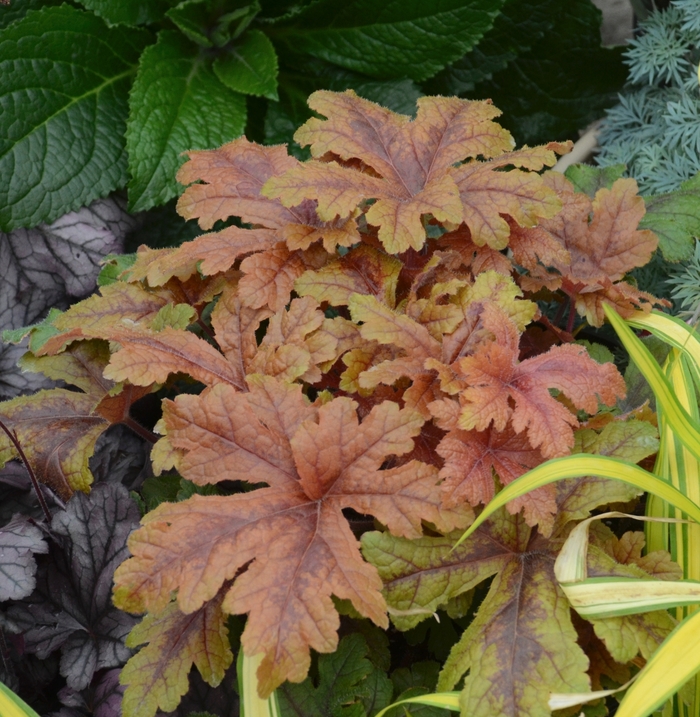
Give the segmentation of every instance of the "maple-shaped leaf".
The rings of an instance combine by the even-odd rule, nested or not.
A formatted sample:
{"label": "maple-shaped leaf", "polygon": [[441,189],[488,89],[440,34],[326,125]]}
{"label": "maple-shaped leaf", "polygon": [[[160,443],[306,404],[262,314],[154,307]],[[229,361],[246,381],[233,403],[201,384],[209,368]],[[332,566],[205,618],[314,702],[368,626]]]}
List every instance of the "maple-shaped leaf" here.
{"label": "maple-shaped leaf", "polygon": [[322,158],[326,155],[343,161],[358,160],[361,166],[371,168],[369,172],[331,162],[310,161],[268,181],[263,191],[268,196],[281,199],[285,206],[292,206],[306,199],[318,200],[318,216],[327,221],[351,215],[361,202],[368,199],[376,200],[365,215],[369,223],[379,227],[379,239],[390,254],[404,252],[410,247],[421,250],[427,236],[421,221],[422,215],[429,214],[442,222],[460,223],[464,211],[457,186],[451,174],[453,165],[471,157],[493,157],[513,148],[513,140],[509,133],[491,120],[501,113],[488,102],[439,97],[419,98],[416,119],[398,114],[357,96],[352,90],[338,93],[323,90],[313,93],[308,99],[309,107],[328,119],[311,118],[295,133],[295,140],[303,146],[310,145],[313,157]]}
{"label": "maple-shaped leaf", "polygon": [[[150,384],[142,388],[129,385],[117,385],[102,375],[110,355],[105,341],[77,342],[59,356],[42,357],[26,356],[22,363],[25,368],[40,371],[54,380],[62,380],[79,388],[82,392],[63,389],[51,389],[26,397],[19,397],[0,404],[0,418],[15,434],[39,480],[49,486],[65,501],[76,490],[86,490],[93,481],[88,464],[98,438],[109,426],[129,419],[129,410],[132,404],[151,390]],[[16,448],[3,433],[0,437],[0,463],[16,457]]]}
{"label": "maple-shaped leaf", "polygon": [[192,613],[184,615],[173,602],[158,615],[148,615],[132,629],[126,640],[127,647],[135,648],[144,643],[149,643],[129,660],[120,676],[120,682],[127,687],[122,702],[122,717],[152,717],[159,708],[168,713],[177,708],[183,695],[188,692],[190,669],[194,663],[205,681],[215,687],[221,682],[233,659],[226,623],[226,617],[221,608],[223,593]]}
{"label": "maple-shaped leaf", "polygon": [[15,515],[12,520],[0,529],[0,597],[0,601],[21,599],[31,594],[35,587],[36,562],[33,555],[48,553],[48,548],[41,530],[21,515]]}
{"label": "maple-shaped leaf", "polygon": [[377,567],[384,582],[387,602],[398,611],[407,611],[407,615],[393,615],[392,620],[403,630],[426,618],[416,608],[430,612],[490,577],[494,577],[488,592],[470,625],[453,649],[443,669],[437,689],[442,691],[452,689],[467,669],[471,671],[465,680],[461,703],[465,713],[477,717],[502,717],[519,714],[535,717],[549,717],[548,699],[551,692],[583,692],[589,690],[588,660],[576,642],[576,632],[571,622],[571,611],[553,572],[554,561],[563,539],[558,536],[548,540],[532,532],[520,516],[512,516],[502,511],[486,527],[478,529],[468,540],[454,548],[457,536],[426,537],[411,541],[375,532],[365,534],[362,539],[364,556]]}
{"label": "maple-shaped leaf", "polygon": [[510,420],[516,433],[526,431],[529,442],[547,458],[567,454],[574,444],[573,428],[578,426],[577,417],[549,393],[552,388],[564,393],[577,409],[593,414],[598,410],[598,399],[609,406],[626,393],[624,381],[613,364],[599,364],[589,357],[584,347],[571,344],[553,347],[544,354],[519,362],[519,334],[515,324],[497,307],[488,304],[483,311],[483,323],[493,334],[496,340],[480,345],[472,356],[465,357],[457,363],[458,373],[467,385],[460,395],[462,406],[459,423],[463,430],[484,430],[492,423],[496,431],[503,431]]}
{"label": "maple-shaped leaf", "polygon": [[516,261],[529,270],[530,276],[523,279],[523,285],[530,289],[546,286],[551,289],[560,288],[574,300],[578,313],[594,326],[600,326],[604,320],[603,303],[612,303],[623,316],[638,308],[649,310],[657,299],[621,281],[630,270],[648,263],[658,244],[658,239],[652,231],[637,229],[645,213],[644,199],[637,195],[637,185],[634,179],[619,179],[609,188],[598,189],[593,200],[583,193],[575,192],[572,184],[562,175],[551,171],[544,178],[545,183],[557,192],[563,203],[562,211],[554,217],[543,219],[535,229],[512,226],[510,245]]}
{"label": "maple-shaped leaf", "polygon": [[[453,170],[452,176],[458,187],[463,207],[463,220],[469,229],[472,242],[478,246],[487,245],[495,250],[505,249],[509,242],[510,228],[506,217],[510,217],[517,226],[533,227],[539,220],[552,217],[560,211],[562,204],[555,191],[547,185],[536,171],[556,163],[556,154],[563,154],[571,150],[571,143],[559,143],[553,142],[548,145],[504,153],[486,162],[474,161],[463,164]],[[516,168],[505,172],[508,167]]]}
{"label": "maple-shaped leaf", "polygon": [[225,612],[250,614],[242,640],[247,655],[266,654],[258,672],[260,694],[267,695],[284,680],[301,681],[309,670],[309,648],[328,653],[336,648],[339,619],[330,595],[349,600],[358,611],[380,625],[387,624],[377,571],[362,561],[355,538],[342,514],[344,507],[375,516],[396,534],[411,537],[420,535],[422,518],[442,527],[465,523],[469,516],[463,511],[442,508],[436,493],[437,469],[414,461],[398,468],[380,470],[388,456],[409,453],[423,422],[420,415],[393,402],[380,403],[359,424],[354,401],[340,397],[318,407],[307,404],[299,385],[289,385],[271,377],[248,377],[250,393],[239,393],[226,384],[216,385],[198,396],[180,396],[173,402],[166,401],[163,423],[170,443],[185,454],[178,463],[182,475],[198,484],[230,480],[265,483],[269,486],[233,496],[195,497],[177,504],[164,503],[144,517],[145,526],[132,536],[129,544],[133,557],[115,573],[115,602],[126,610],[159,612],[168,605],[172,591],[177,590],[179,608],[189,615],[215,596],[227,578],[233,578],[240,568],[253,561],[235,580],[222,605]]}
{"label": "maple-shaped leaf", "polygon": [[[524,434],[516,434],[510,425],[502,433],[492,428],[482,431],[452,430],[444,437],[437,448],[437,452],[446,461],[439,474],[443,481],[440,486],[445,505],[457,505],[465,500],[472,506],[489,502],[495,495],[494,472],[501,485],[506,485],[545,460],[540,451],[532,447]],[[551,530],[556,509],[554,484],[536,489],[519,498],[508,503],[507,508],[509,512],[516,513],[523,509],[526,522],[530,525],[540,524],[540,531],[547,535]]]}
{"label": "maple-shaped leaf", "polygon": [[15,603],[8,609],[8,617],[21,627],[26,650],[43,659],[56,650],[61,649],[60,671],[72,689],[81,690],[89,684],[94,673],[100,669],[121,666],[131,654],[123,642],[136,619],[112,606],[110,596],[114,571],[127,555],[126,541],[129,534],[138,524],[138,509],[123,485],[102,483],[95,486],[89,496],[77,492],[68,503],[66,509],[55,513],[52,522],[52,530],[59,542],[51,545],[48,560],[41,562],[37,578],[37,589],[24,601]]}

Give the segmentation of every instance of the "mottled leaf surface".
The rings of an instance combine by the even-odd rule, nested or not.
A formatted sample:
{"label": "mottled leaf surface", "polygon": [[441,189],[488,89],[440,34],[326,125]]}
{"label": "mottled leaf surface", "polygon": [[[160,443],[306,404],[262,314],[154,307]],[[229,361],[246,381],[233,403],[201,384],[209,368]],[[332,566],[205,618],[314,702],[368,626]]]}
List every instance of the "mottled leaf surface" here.
{"label": "mottled leaf surface", "polygon": [[308,678],[300,684],[285,683],[277,691],[282,717],[353,717],[365,714],[363,703],[370,700],[373,706],[372,713],[378,712],[389,704],[393,687],[391,681],[374,666],[368,657],[369,648],[362,634],[352,634],[341,639],[334,654],[318,656],[318,680]]}
{"label": "mottled leaf surface", "polygon": [[422,518],[443,526],[466,523],[465,511],[443,509],[435,492],[436,468],[415,461],[389,470],[379,470],[387,455],[401,455],[410,451],[423,422],[418,413],[389,402],[376,406],[360,425],[354,401],[341,397],[317,408],[306,403],[299,386],[288,386],[270,377],[249,379],[249,393],[243,394],[222,383],[199,396],[182,396],[167,405],[164,421],[168,441],[184,453],[178,464],[182,475],[198,484],[215,483],[225,478],[265,484],[269,487],[234,496],[197,497],[175,504],[164,503],[145,517],[146,525],[129,540],[133,558],[120,567],[116,575],[115,602],[127,610],[161,610],[168,604],[172,590],[178,590],[178,606],[188,615],[217,594],[227,576],[233,577],[238,568],[255,559],[227,593],[222,608],[231,613],[250,613],[241,643],[248,654],[266,653],[258,672],[260,694],[268,694],[285,679],[303,680],[309,667],[309,648],[331,653],[337,646],[338,617],[329,595],[350,600],[358,611],[380,625],[385,624],[384,604],[376,571],[361,560],[356,541],[341,511],[347,507],[376,516],[398,535],[420,536]]}
{"label": "mottled leaf surface", "polygon": [[158,615],[148,615],[130,633],[126,642],[127,646],[136,647],[147,642],[121,671],[120,682],[126,686],[122,707],[123,717],[142,717],[154,715],[159,708],[167,712],[174,710],[189,687],[188,677],[193,663],[197,667],[203,679],[214,688],[220,684],[233,659],[226,624],[226,617],[221,608],[223,594],[190,614],[183,614],[174,602]]}

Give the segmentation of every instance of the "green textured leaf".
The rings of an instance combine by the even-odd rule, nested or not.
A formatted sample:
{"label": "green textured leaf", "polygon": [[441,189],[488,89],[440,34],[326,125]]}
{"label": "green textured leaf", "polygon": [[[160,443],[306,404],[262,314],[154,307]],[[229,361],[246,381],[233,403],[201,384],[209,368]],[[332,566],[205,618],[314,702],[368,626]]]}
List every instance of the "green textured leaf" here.
{"label": "green textured leaf", "polygon": [[61,5],[65,0],[14,0],[6,5],[0,5],[0,29],[7,27],[11,24],[21,19],[31,10],[38,10],[45,7]]}
{"label": "green textured leaf", "polygon": [[448,67],[431,82],[430,91],[443,94],[461,94],[473,90],[476,83],[489,79],[494,73],[502,70],[522,53],[531,49],[553,25],[552,10],[558,0],[507,0],[494,22],[493,27],[486,32],[481,40],[471,51]]}
{"label": "green textured leaf", "polygon": [[577,138],[579,130],[602,115],[603,110],[617,101],[617,92],[626,81],[627,69],[622,60],[622,48],[605,49],[600,46],[600,11],[588,0],[571,0],[554,4],[551,13],[552,28],[529,50],[522,53],[503,70],[495,73],[490,81],[478,83],[468,96],[480,99],[490,97],[496,106],[504,112],[501,124],[514,133],[518,143],[537,144],[555,139]]}
{"label": "green textured leaf", "polygon": [[175,179],[176,171],[184,160],[180,155],[185,150],[214,148],[240,135],[244,129],[246,113],[244,96],[230,90],[221,84],[197,48],[175,31],[162,31],[156,44],[143,53],[137,77],[130,96],[130,113],[127,132],[127,143],[131,179],[129,185],[129,202],[131,212],[146,209],[166,202],[177,194],[179,186]]}
{"label": "green textured leaf", "polygon": [[135,25],[150,23],[160,20],[167,9],[174,4],[174,0],[78,0],[81,4],[101,17],[112,25],[118,24]]}
{"label": "green textured leaf", "polygon": [[165,14],[176,24],[185,35],[195,42],[206,47],[221,47],[231,40],[239,36],[248,26],[260,9],[258,1],[242,0],[185,0]]}
{"label": "green textured leaf", "polygon": [[614,421],[606,425],[599,434],[590,429],[582,429],[576,432],[576,445],[573,452],[582,452],[618,458],[632,463],[636,463],[657,452],[659,446],[658,429],[646,421],[631,420],[629,421]]}
{"label": "green textured leaf", "polygon": [[213,64],[214,71],[223,84],[236,92],[261,96],[274,100],[278,99],[277,88],[278,61],[273,45],[264,33],[258,30],[250,30],[231,46],[226,55],[218,57]]}
{"label": "green textured leaf", "polygon": [[676,262],[691,259],[694,247],[694,237],[700,236],[700,173],[685,182],[676,190],[671,193],[644,198],[647,212],[640,223],[640,227],[654,231],[659,238],[659,247],[666,261]]}
{"label": "green textured leaf", "polygon": [[320,655],[318,659],[318,680],[316,686],[310,677],[300,684],[286,682],[276,690],[282,717],[364,717],[365,713],[364,705],[365,701],[376,703],[380,709],[388,704],[391,696],[391,683],[384,675],[382,680],[374,673],[379,672],[367,658],[368,648],[365,640],[360,634],[351,634],[341,640],[335,653]]}
{"label": "green textured leaf", "polygon": [[626,168],[624,164],[613,165],[603,168],[593,166],[584,164],[574,164],[567,168],[565,175],[574,186],[576,191],[587,194],[589,197],[594,198],[597,191],[603,188],[610,188],[616,180],[623,176]]}
{"label": "green textured leaf", "polygon": [[5,179],[0,185],[0,227],[3,231],[50,221],[118,188],[126,182],[126,159],[123,142],[127,112],[127,95],[140,53],[151,37],[146,31],[130,28],[108,28],[103,21],[92,14],[64,5],[31,12],[0,34],[0,175]]}
{"label": "green textured leaf", "polygon": [[348,69],[383,79],[408,77],[414,80],[423,80],[431,76],[472,48],[492,25],[505,0],[406,0],[402,2],[378,3],[374,0],[350,0],[342,4],[335,0],[320,0],[295,17],[293,26],[285,28],[270,28],[271,38],[283,40],[292,50],[305,52]]}

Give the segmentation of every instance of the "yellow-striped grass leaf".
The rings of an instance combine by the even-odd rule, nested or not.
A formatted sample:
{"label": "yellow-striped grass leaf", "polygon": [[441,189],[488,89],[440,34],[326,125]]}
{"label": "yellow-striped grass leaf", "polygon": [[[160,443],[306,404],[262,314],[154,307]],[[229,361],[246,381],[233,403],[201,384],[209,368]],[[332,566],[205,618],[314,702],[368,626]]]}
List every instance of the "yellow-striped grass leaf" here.
{"label": "yellow-striped grass leaf", "polygon": [[616,717],[647,717],[675,693],[696,673],[700,670],[700,610],[689,616],[675,628],[653,655],[623,699],[616,713]]}
{"label": "yellow-striped grass leaf", "polygon": [[578,583],[560,584],[572,607],[582,616],[588,618],[603,618],[630,615],[675,607],[700,603],[700,581],[666,581],[651,579],[644,579],[612,577],[610,578],[590,578]]}
{"label": "yellow-striped grass leaf", "polygon": [[256,672],[263,658],[263,653],[250,657],[246,656],[241,648],[237,661],[237,675],[241,702],[240,711],[240,717],[281,717],[276,691],[266,699],[260,698],[258,694],[258,682]]}
{"label": "yellow-striped grass leaf", "polygon": [[620,687],[613,689],[582,693],[552,693],[548,702],[548,705],[551,711],[570,708],[577,705],[586,703],[610,696],[629,687],[636,677],[636,675],[631,680]]}
{"label": "yellow-striped grass leaf", "polygon": [[588,475],[619,480],[628,483],[648,492],[654,493],[668,503],[675,507],[700,524],[700,507],[668,482],[648,472],[636,465],[614,458],[603,456],[577,454],[570,456],[552,459],[531,470],[502,489],[483,510],[472,525],[460,538],[456,545],[460,544],[468,537],[492,514],[510,501],[525,494],[534,489],[560,480]]}
{"label": "yellow-striped grass leaf", "polygon": [[700,367],[700,337],[695,329],[691,327],[680,319],[657,311],[653,311],[649,314],[642,312],[637,312],[627,319],[627,323],[633,327],[649,331],[655,336],[685,353]]}
{"label": "yellow-striped grass leaf", "polygon": [[17,695],[0,681],[0,714],[3,717],[39,717],[39,715]]}
{"label": "yellow-striped grass leaf", "polygon": [[675,434],[692,453],[696,458],[700,459],[700,424],[691,418],[675,394],[669,382],[656,361],[643,343],[639,340],[621,317],[610,307],[604,305],[606,315],[632,359],[635,363],[650,385],[656,397],[657,405],[663,412],[665,417]]}
{"label": "yellow-striped grass leaf", "polygon": [[460,692],[444,692],[442,693],[433,693],[406,699],[396,702],[381,710],[375,717],[382,717],[390,710],[400,705],[409,704],[417,704],[431,706],[446,709],[457,712],[460,712],[459,699]]}

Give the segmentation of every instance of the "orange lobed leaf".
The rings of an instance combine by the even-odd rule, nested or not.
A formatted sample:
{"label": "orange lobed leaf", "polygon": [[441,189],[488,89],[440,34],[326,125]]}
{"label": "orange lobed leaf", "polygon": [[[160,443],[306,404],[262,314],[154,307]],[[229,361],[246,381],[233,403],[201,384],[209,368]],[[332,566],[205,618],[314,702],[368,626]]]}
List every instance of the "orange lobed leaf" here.
{"label": "orange lobed leaf", "polygon": [[392,309],[395,305],[397,283],[403,265],[398,259],[367,245],[361,245],[351,250],[345,255],[334,260],[317,270],[306,271],[294,284],[295,291],[302,296],[312,296],[320,303],[325,301],[334,306],[347,305],[352,294],[356,293],[373,296]]}
{"label": "orange lobed leaf", "polygon": [[531,272],[525,284],[532,290],[545,286],[551,289],[560,288],[575,300],[577,309],[593,326],[600,326],[604,320],[603,303],[611,303],[624,315],[637,308],[650,309],[652,304],[659,302],[654,297],[620,281],[628,271],[648,263],[659,241],[653,232],[636,228],[645,213],[645,203],[637,193],[637,185],[634,179],[618,179],[610,189],[599,189],[592,201],[587,195],[575,192],[573,186],[563,175],[552,172],[544,176],[545,183],[557,192],[564,202],[563,210],[555,217],[541,220],[539,227],[529,229],[512,225],[511,246],[515,260]]}
{"label": "orange lobed leaf", "polygon": [[[505,431],[499,432],[492,428],[482,431],[451,430],[442,440],[437,448],[437,452],[445,461],[444,467],[440,470],[441,488],[445,505],[454,506],[466,500],[472,506],[489,502],[495,495],[494,472],[502,486],[506,485],[545,461],[540,451],[532,447],[524,434],[516,434],[509,424]],[[535,490],[507,504],[508,511],[514,515],[522,509],[525,520],[531,527],[539,523],[541,534],[549,535],[553,526],[553,519],[556,512],[556,487],[552,484]],[[441,415],[442,401],[437,406],[431,405]]]}
{"label": "orange lobed leaf", "polygon": [[598,399],[609,406],[626,393],[624,381],[613,364],[598,364],[590,358],[583,347],[571,344],[553,347],[544,354],[518,362],[519,336],[516,326],[497,306],[487,304],[484,309],[483,320],[485,327],[493,333],[495,340],[478,347],[474,354],[457,362],[457,371],[468,386],[461,393],[462,408],[458,425],[465,430],[484,430],[492,423],[496,431],[503,431],[510,419],[516,434],[526,431],[530,444],[548,458],[567,454],[574,443],[573,427],[579,425],[576,417],[565,406],[550,395],[549,389],[554,388],[564,393],[576,408],[592,414],[598,410]]}
{"label": "orange lobed leaf", "polygon": [[179,504],[163,504],[143,518],[144,526],[130,537],[129,546],[133,556],[115,574],[115,602],[125,610],[157,612],[167,607],[172,591],[177,591],[179,609],[190,614],[216,595],[225,581],[250,562],[225,596],[223,608],[228,613],[250,613],[242,640],[246,654],[266,653],[258,673],[260,694],[265,697],[284,680],[302,681],[310,664],[309,648],[328,653],[336,648],[339,619],[330,595],[349,600],[361,614],[383,626],[387,625],[381,583],[375,569],[361,559],[357,541],[341,511],[347,507],[376,517],[397,534],[409,537],[421,535],[421,519],[428,520],[442,530],[468,522],[469,510],[443,508],[436,493],[437,469],[414,461],[394,469],[380,470],[388,456],[409,453],[424,421],[419,414],[389,401],[374,407],[360,425],[353,400],[339,397],[319,407],[307,404],[300,387],[261,376],[249,378],[250,392],[243,394],[222,383],[197,396],[187,395],[165,403],[164,423],[170,443],[185,454],[178,464],[184,476],[197,483],[238,480],[269,485],[250,492],[224,497],[194,497]]}
{"label": "orange lobed leaf", "polygon": [[[533,172],[516,169],[538,170],[545,166],[552,166],[556,161],[556,154],[563,154],[571,150],[572,143],[553,143],[541,147],[527,148],[503,154],[486,162],[471,161],[453,169],[452,176],[458,187],[463,208],[463,220],[470,229],[472,241],[478,246],[486,244],[497,251],[507,247],[510,230],[507,220],[503,215],[510,216],[519,226],[533,227],[540,219],[553,217],[560,211],[562,204],[556,192],[546,184],[541,176]],[[509,166],[517,168],[503,172]]]}
{"label": "orange lobed leaf", "polygon": [[351,89],[343,93],[319,91],[310,96],[308,106],[328,119],[312,118],[296,132],[295,140],[303,145],[310,145],[313,157],[338,158],[345,162],[356,160],[372,171],[361,171],[333,162],[308,162],[268,181],[263,191],[268,196],[280,199],[288,207],[307,199],[318,200],[318,216],[328,221],[336,217],[348,217],[364,199],[376,199],[365,215],[369,223],[379,227],[379,239],[390,254],[423,247],[426,237],[420,216],[430,214],[442,222],[460,223],[463,213],[462,202],[452,174],[452,165],[469,157],[493,157],[513,148],[513,140],[509,133],[491,120],[501,113],[489,103],[441,97],[424,97],[419,99],[416,120],[395,113],[357,96]]}

